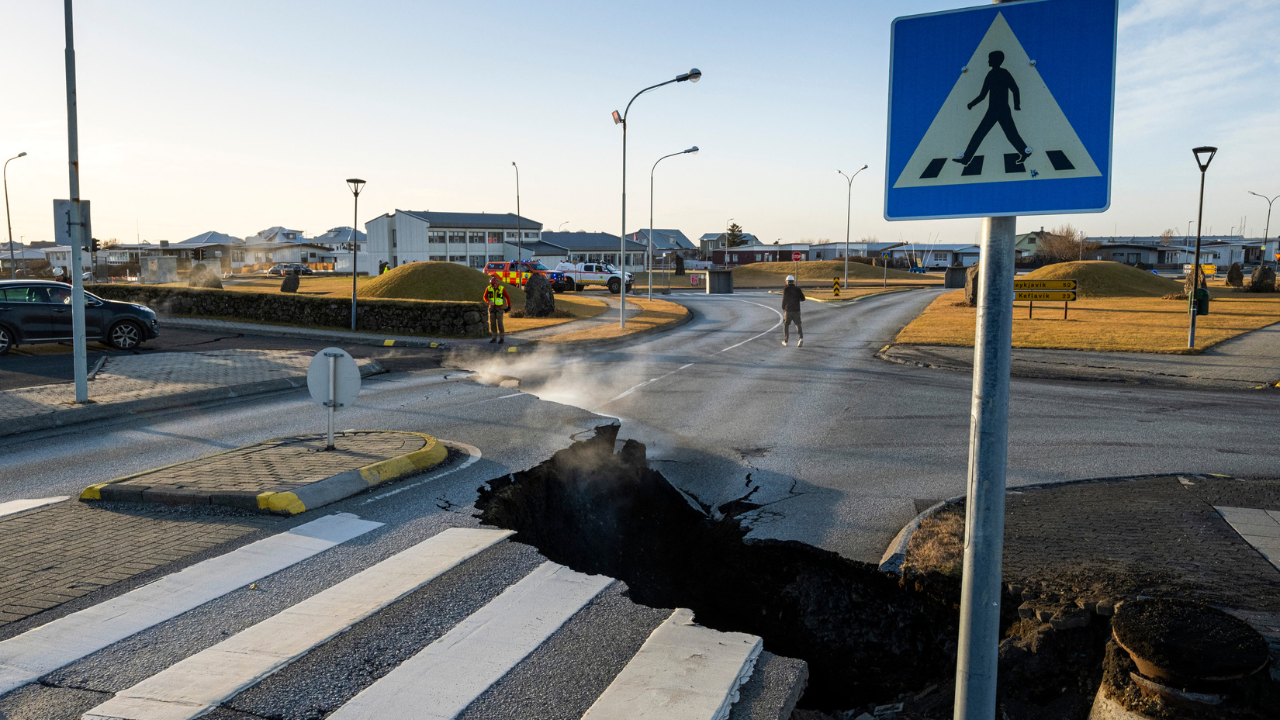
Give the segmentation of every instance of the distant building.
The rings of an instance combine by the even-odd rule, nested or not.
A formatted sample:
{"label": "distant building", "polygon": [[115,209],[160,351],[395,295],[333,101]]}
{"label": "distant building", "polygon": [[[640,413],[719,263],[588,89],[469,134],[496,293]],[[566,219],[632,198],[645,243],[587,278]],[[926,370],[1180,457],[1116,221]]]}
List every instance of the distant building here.
{"label": "distant building", "polygon": [[1040,245],[1046,237],[1052,234],[1045,231],[1043,225],[1039,231],[1035,231],[1015,236],[1015,253],[1016,257],[1031,257],[1035,255]]}
{"label": "distant building", "polygon": [[[367,235],[366,252],[377,262],[385,262],[394,267],[410,262],[429,261],[447,261],[482,269],[488,261],[516,259],[519,241],[536,242],[542,239],[542,223],[511,214],[464,213],[396,210],[365,223]],[[516,243],[508,250],[507,242]]]}
{"label": "distant building", "polygon": [[[877,257],[884,252],[902,246],[901,242],[856,241],[848,243],[850,257]],[[846,244],[841,241],[827,241],[822,243],[813,245],[813,260],[831,260],[843,258]],[[923,244],[919,248],[924,249]]]}
{"label": "distant building", "polygon": [[[576,232],[546,232],[542,234],[543,242],[564,248],[569,262],[609,263],[617,268],[622,247],[621,238],[608,233],[578,231]],[[646,268],[647,245],[629,239],[626,244],[625,270],[634,272]]]}
{"label": "distant building", "polygon": [[[317,236],[307,239],[308,243],[324,246],[334,250],[350,252],[353,228],[347,226],[333,228]],[[367,237],[365,233],[356,232],[356,243],[358,252],[363,252],[366,245]]]}
{"label": "distant building", "polygon": [[807,243],[797,243],[770,245],[757,244],[741,246],[724,249],[717,249],[712,251],[712,261],[714,265],[722,267],[737,267],[762,262],[792,262],[794,253],[799,252],[802,256],[800,261],[810,261],[811,245]]}
{"label": "distant building", "polygon": [[[691,241],[679,230],[654,228],[652,250],[655,259],[667,253],[677,254],[687,259],[693,259],[697,257],[699,251],[698,246]],[[627,235],[628,240],[648,247],[650,234],[648,228]]]}
{"label": "distant building", "polygon": [[[717,249],[725,249],[727,246],[727,235],[724,231],[719,233],[707,233],[702,235],[699,239],[699,249],[703,257],[711,257],[712,252]],[[762,245],[763,243],[754,235],[747,233],[742,233],[741,237],[745,245]]]}

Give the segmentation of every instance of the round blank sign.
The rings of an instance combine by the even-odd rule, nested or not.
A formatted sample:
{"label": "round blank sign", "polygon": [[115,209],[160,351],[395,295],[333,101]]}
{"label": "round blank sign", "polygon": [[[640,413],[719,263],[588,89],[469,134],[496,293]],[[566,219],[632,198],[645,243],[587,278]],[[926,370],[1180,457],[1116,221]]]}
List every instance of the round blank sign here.
{"label": "round blank sign", "polygon": [[333,360],[335,380],[336,410],[353,405],[360,392],[361,376],[355,361],[349,354],[338,348],[326,348],[316,354],[308,367],[307,382],[311,397],[319,405],[327,408],[330,397],[330,355],[335,356]]}

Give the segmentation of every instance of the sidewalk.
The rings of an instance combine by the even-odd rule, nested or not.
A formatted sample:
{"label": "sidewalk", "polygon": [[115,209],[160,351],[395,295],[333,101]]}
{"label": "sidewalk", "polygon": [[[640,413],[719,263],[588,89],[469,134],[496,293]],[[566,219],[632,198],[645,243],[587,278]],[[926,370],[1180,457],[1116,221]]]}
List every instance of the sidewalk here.
{"label": "sidewalk", "polygon": [[[1280,323],[1257,330],[1221,343],[1198,355],[1178,355],[1151,353],[1091,352],[1066,350],[1012,349],[1011,376],[1023,378],[1119,382],[1198,389],[1259,389],[1265,387],[1280,387]],[[876,356],[886,361],[937,369],[972,372],[973,347],[895,344],[884,347]]]}
{"label": "sidewalk", "polygon": [[86,487],[80,500],[145,503],[224,506],[287,515],[302,513],[361,492],[371,487],[437,465],[447,458],[447,449],[431,436],[419,433],[396,431],[350,431],[334,434],[334,450],[326,452],[324,435],[277,438]]}
{"label": "sidewalk", "polygon": [[[310,352],[264,350],[225,350],[202,352],[174,352],[129,356],[109,356],[88,385],[90,404],[74,405],[74,386],[68,382],[0,391],[0,436],[73,424],[133,413],[305,386],[307,368],[313,356]],[[363,377],[384,371],[375,360],[357,360]]]}
{"label": "sidewalk", "polygon": [[[1127,603],[1143,597],[1193,600],[1224,610],[1250,624],[1271,645],[1272,681],[1280,681],[1280,479],[1241,479],[1197,474],[1100,480],[1010,489],[1006,496],[1003,578],[1005,585],[1004,616],[1024,623],[1001,644],[1002,674],[1006,663],[1053,663],[1064,642],[1086,643],[1100,662],[1111,618]],[[908,580],[932,575],[950,578],[958,590],[963,555],[964,509],[962,499],[928,512],[908,541],[903,573]],[[1080,702],[1091,703],[1098,686],[1092,678],[1080,688]],[[1093,659],[1076,657],[1082,678],[1094,670]],[[1067,679],[1056,678],[1052,684],[1068,685]],[[1034,642],[1024,647],[1023,636]]]}

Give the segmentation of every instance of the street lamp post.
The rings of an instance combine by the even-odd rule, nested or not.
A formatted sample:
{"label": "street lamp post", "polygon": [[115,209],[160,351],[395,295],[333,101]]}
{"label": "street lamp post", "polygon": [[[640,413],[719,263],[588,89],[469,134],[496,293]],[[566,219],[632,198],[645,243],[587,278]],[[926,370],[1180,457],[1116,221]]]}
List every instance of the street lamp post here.
{"label": "street lamp post", "polygon": [[1200,262],[1205,176],[1207,170],[1217,151],[1217,147],[1204,146],[1195,148],[1193,152],[1201,173],[1201,177],[1198,214],[1196,223],[1197,235],[1193,260],[1192,274],[1192,288],[1189,294],[1190,313],[1188,348],[1194,348],[1197,312],[1196,301],[1196,296],[1200,288],[1200,281],[1201,275]]}
{"label": "street lamp post", "polygon": [[623,133],[622,152],[622,200],[620,246],[620,328],[625,329],[625,323],[626,273],[625,268],[626,246],[626,227],[625,223],[626,209],[626,154],[627,120],[631,104],[641,95],[662,86],[672,83],[690,81],[695,83],[701,78],[702,72],[696,68],[692,68],[688,73],[684,73],[670,80],[645,88],[634,95],[621,114],[614,110],[612,116],[615,124],[621,124]]}
{"label": "street lamp post", "polygon": [[11,264],[11,279],[16,279],[16,261],[14,251],[14,246],[12,240],[12,231],[7,190],[7,165],[14,159],[18,159],[28,154],[24,151],[6,161],[3,167],[4,194],[6,209],[6,218],[8,230],[8,236]]}
{"label": "street lamp post", "polygon": [[[519,174],[517,165],[514,161],[510,164],[515,168],[516,180],[516,188],[517,210],[516,217],[518,249],[518,261],[524,262],[523,252],[521,220],[519,181]],[[517,278],[521,277],[518,274]],[[519,284],[519,279],[516,283]]]}
{"label": "street lamp post", "polygon": [[846,236],[844,278],[844,289],[848,289],[849,250],[851,219],[851,187],[853,179],[863,170],[868,169],[866,164],[851,176],[850,176],[837,169],[837,173],[846,178],[848,187]]}
{"label": "street lamp post", "polygon": [[[1262,198],[1268,202],[1268,211],[1263,240],[1263,249],[1264,255],[1261,263],[1266,264],[1266,259],[1265,255],[1267,242],[1269,238],[1269,222],[1272,204],[1276,199],[1280,198],[1280,195],[1270,198],[1252,191],[1246,191],[1250,194]],[[6,195],[6,207],[7,205],[7,193]],[[11,233],[10,238],[11,241]]]}
{"label": "street lamp post", "polygon": [[351,314],[351,330],[356,331],[357,313],[357,286],[358,216],[358,197],[365,183],[363,179],[351,178],[346,181],[354,196],[353,220],[351,244],[352,248],[352,268],[353,276]]}
{"label": "street lamp post", "polygon": [[653,210],[654,180],[654,172],[658,164],[663,160],[667,158],[685,154],[696,154],[700,151],[696,145],[688,149],[661,157],[656,161],[651,169],[650,212],[650,230],[648,240],[647,258],[648,272],[648,290],[649,300],[653,300],[653,235],[654,231]]}
{"label": "street lamp post", "polygon": [[569,224],[567,223],[571,221],[563,221],[557,229],[557,232],[563,231],[562,230],[564,224]]}

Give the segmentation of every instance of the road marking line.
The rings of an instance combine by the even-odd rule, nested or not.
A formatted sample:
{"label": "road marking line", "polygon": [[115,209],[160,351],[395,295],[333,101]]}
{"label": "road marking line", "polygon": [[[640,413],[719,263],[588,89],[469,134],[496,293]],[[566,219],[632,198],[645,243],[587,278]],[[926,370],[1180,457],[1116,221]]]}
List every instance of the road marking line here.
{"label": "road marking line", "polygon": [[585,575],[547,561],[461,623],[338,709],[327,720],[448,720],[459,714],[474,700],[544,642],[585,605],[614,581],[610,577]]}
{"label": "road marking line", "polygon": [[724,633],[695,625],[691,609],[677,609],[650,637],[582,718],[589,720],[724,720],[739,697],[739,689],[751,676],[762,645],[761,637],[739,633]]}
{"label": "road marking line", "polygon": [[64,501],[70,498],[68,495],[48,498],[16,500],[0,503],[0,517],[14,514],[39,507]]}
{"label": "road marking line", "polygon": [[773,311],[778,315],[779,319],[775,325],[763,332],[729,347],[720,350],[717,354],[725,352],[736,348],[770,333],[780,327],[783,321],[783,314],[776,309],[757,303],[744,300],[738,300],[741,302],[753,305]]}
{"label": "road marking line", "polygon": [[462,470],[472,465],[482,458],[481,451],[474,446],[463,443],[441,440],[441,444],[467,451],[470,457],[457,467],[449,469],[414,482],[374,496],[360,504],[367,504],[390,497],[402,492]]}
{"label": "road marking line", "polygon": [[357,574],[205,650],[187,658],[124,691],[84,714],[81,720],[189,720],[201,716],[248,687],[273,674],[317,646],[414,591],[454,567],[514,533],[508,530],[450,528]]}
{"label": "road marking line", "polygon": [[46,674],[257,580],[284,569],[382,525],[345,513],[323,517],[194,565],[117,597],[58,619],[0,643],[0,696]]}

